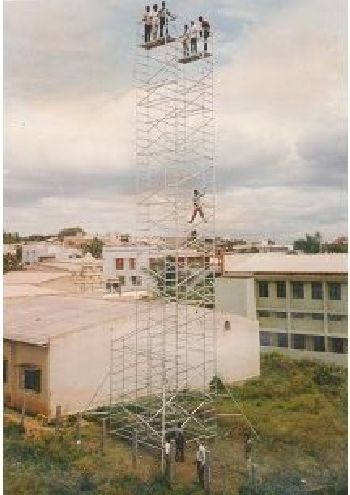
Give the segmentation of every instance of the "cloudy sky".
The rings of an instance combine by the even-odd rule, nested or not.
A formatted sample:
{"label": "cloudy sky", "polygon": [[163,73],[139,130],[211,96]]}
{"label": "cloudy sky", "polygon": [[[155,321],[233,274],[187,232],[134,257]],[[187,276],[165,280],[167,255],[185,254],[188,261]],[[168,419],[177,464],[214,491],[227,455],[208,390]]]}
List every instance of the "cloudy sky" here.
{"label": "cloudy sky", "polygon": [[[218,205],[217,222],[220,231],[235,234],[274,236],[278,239],[287,239],[301,233],[319,230],[327,236],[347,232],[347,204],[346,23],[347,19],[346,0],[215,0],[215,9],[213,0],[168,0],[172,10],[190,18],[200,11],[212,18],[216,33],[216,148]],[[4,142],[4,229],[26,233],[55,232],[63,226],[80,225],[90,232],[132,231],[135,220],[134,114],[133,75],[135,21],[144,4],[138,0],[4,0]]]}

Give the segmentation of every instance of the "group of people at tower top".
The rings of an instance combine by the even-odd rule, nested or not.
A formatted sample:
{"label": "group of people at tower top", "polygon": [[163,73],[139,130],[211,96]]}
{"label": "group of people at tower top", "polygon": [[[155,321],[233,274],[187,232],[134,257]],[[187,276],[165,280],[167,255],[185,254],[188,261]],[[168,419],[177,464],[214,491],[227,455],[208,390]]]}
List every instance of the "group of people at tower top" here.
{"label": "group of people at tower top", "polygon": [[163,38],[168,35],[168,23],[169,19],[174,21],[176,17],[170,13],[170,12],[166,7],[166,2],[162,0],[162,4],[161,8],[158,8],[158,4],[154,4],[152,10],[148,4],[145,8],[145,11],[142,20],[144,24],[144,42],[147,43],[159,39]]}
{"label": "group of people at tower top", "polygon": [[[183,53],[184,57],[195,55],[203,53],[206,54],[208,50],[208,39],[210,36],[210,25],[208,21],[203,18],[203,16],[199,16],[197,25],[194,21],[191,21],[190,27],[186,24],[184,27],[184,33],[182,37],[183,41]],[[203,41],[203,50],[198,50],[198,41]]]}
{"label": "group of people at tower top", "polygon": [[[168,25],[169,19],[174,21],[177,17],[169,11],[166,6],[166,2],[162,1],[161,8],[158,8],[158,4],[154,4],[152,8],[148,5],[145,8],[142,20],[144,24],[144,42],[146,43],[167,37],[168,37]],[[183,53],[184,57],[188,57],[190,55],[197,55],[198,51],[202,54],[202,50],[198,50],[198,41],[203,41],[203,52],[206,53],[208,49],[208,39],[210,36],[210,23],[201,16],[200,16],[197,23],[191,21],[190,25],[186,24],[184,26],[184,32],[182,36],[183,46]]]}

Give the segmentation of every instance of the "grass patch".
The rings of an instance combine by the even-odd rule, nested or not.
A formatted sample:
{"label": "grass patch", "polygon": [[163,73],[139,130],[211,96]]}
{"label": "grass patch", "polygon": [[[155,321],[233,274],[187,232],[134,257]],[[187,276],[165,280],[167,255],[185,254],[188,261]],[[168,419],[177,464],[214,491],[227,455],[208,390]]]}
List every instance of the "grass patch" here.
{"label": "grass patch", "polygon": [[[257,487],[255,492],[259,495],[282,495],[306,493],[306,487],[323,489],[318,493],[343,495],[347,482],[347,373],[343,369],[305,361],[295,361],[276,354],[263,354],[261,364],[261,377],[247,382],[241,387],[230,387],[233,396],[239,400],[247,416],[254,425],[259,435],[259,441],[254,442],[253,461],[257,467]],[[84,422],[82,429],[82,445],[80,449],[76,444],[74,419],[70,420],[60,434],[56,435],[53,428],[44,428],[40,434],[23,433],[19,424],[5,415],[4,440],[4,493],[8,495],[66,495],[84,493],[104,495],[198,495],[202,493],[195,481],[195,468],[193,464],[193,452],[189,453],[187,463],[177,467],[177,483],[170,492],[159,473],[159,462],[143,451],[137,472],[132,470],[130,449],[124,444],[111,441],[104,456],[100,451],[101,426],[95,422]],[[241,416],[218,416],[219,435],[213,455],[213,494],[239,495],[251,492],[252,488],[249,484],[243,447],[247,425]],[[239,411],[231,399],[221,398],[217,405],[218,414],[234,414]]]}

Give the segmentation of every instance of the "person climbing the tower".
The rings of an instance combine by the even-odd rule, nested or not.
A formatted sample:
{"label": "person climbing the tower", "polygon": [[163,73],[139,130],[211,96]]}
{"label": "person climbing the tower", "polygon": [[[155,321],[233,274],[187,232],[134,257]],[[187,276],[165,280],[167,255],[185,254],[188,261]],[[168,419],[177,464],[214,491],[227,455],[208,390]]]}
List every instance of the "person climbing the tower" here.
{"label": "person climbing the tower", "polygon": [[164,27],[165,29],[165,36],[168,37],[168,25],[169,17],[171,20],[175,20],[175,16],[171,14],[171,13],[166,7],[166,2],[162,0],[162,6],[158,13],[159,21],[160,32],[159,34],[160,38],[164,38]]}
{"label": "person climbing the tower", "polygon": [[197,190],[194,190],[193,199],[193,211],[191,219],[188,223],[193,223],[198,213],[202,219],[206,222],[203,211],[202,206],[201,198],[203,198],[205,194],[205,192],[201,193]]}
{"label": "person climbing the tower", "polygon": [[152,21],[152,16],[150,8],[150,6],[146,6],[145,9],[142,20],[144,23],[144,42],[147,43],[151,41]]}
{"label": "person climbing the tower", "polygon": [[153,41],[157,40],[158,36],[159,18],[158,5],[156,4],[154,4],[151,16],[152,16],[152,37]]}
{"label": "person climbing the tower", "polygon": [[196,55],[197,53],[197,43],[198,33],[198,29],[194,22],[195,21],[191,21],[190,31],[191,47],[191,53],[192,55]]}
{"label": "person climbing the tower", "polygon": [[190,35],[187,23],[185,26],[184,24],[184,32],[182,37],[183,39],[183,54],[184,58],[188,57],[189,55],[189,47]]}
{"label": "person climbing the tower", "polygon": [[203,40],[204,46],[204,54],[207,53],[208,43],[208,39],[210,36],[210,25],[208,21],[203,18],[203,16],[199,16],[199,30],[200,36]]}

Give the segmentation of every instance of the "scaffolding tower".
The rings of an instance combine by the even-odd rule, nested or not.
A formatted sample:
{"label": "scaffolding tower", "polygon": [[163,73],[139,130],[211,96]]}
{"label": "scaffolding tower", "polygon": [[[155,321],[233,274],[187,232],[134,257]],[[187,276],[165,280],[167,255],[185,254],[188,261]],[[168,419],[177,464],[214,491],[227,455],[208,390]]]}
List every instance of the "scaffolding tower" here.
{"label": "scaffolding tower", "polygon": [[[214,160],[213,61],[213,38],[211,32],[205,52],[203,38],[198,38],[197,54],[189,41],[185,44],[180,27],[184,24],[178,20],[167,19],[166,37],[146,43],[142,42],[142,33],[138,32],[136,71],[136,154],[138,174],[138,212],[139,232],[149,247],[149,263],[145,270],[147,277],[147,298],[136,298],[135,317],[135,331],[121,338],[112,340],[111,350],[110,391],[110,428],[113,435],[151,448],[163,453],[166,434],[171,435],[180,421],[187,441],[216,436],[216,422],[212,401],[215,390],[216,362],[216,339],[214,299],[215,265],[215,185]],[[154,257],[155,245],[158,253]]]}

